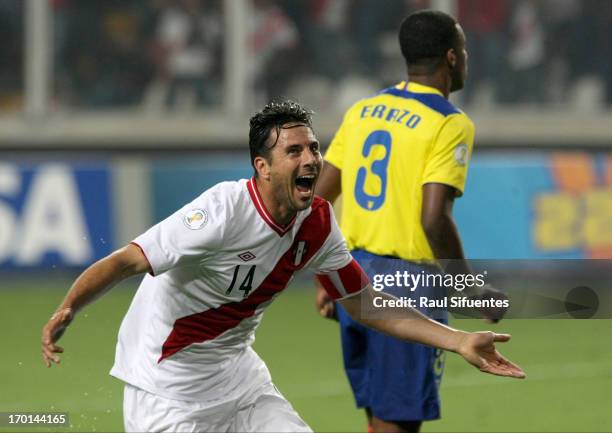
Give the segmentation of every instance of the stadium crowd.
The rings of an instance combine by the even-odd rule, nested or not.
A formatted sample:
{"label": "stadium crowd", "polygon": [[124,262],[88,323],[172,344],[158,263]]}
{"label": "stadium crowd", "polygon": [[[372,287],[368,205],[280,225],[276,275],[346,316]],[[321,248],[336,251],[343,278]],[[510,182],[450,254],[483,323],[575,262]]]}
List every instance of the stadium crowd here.
{"label": "stadium crowd", "polygon": [[[54,41],[54,104],[63,108],[173,107],[178,105],[215,106],[221,104],[224,74],[223,50],[224,12],[222,0],[77,0],[50,0],[53,13]],[[466,32],[470,51],[470,82],[461,102],[466,107],[474,106],[527,104],[562,107],[586,100],[586,106],[612,105],[612,4],[606,0],[457,0],[457,15]],[[376,0],[251,0],[248,21],[248,46],[252,56],[248,72],[257,102],[282,94],[295,96],[319,94],[319,109],[331,108],[347,84],[356,82],[374,89],[394,83],[403,72],[403,65],[397,61],[395,34],[400,18],[415,9],[429,6],[429,0],[386,0],[383,9]],[[24,2],[0,0],[0,56],[3,66],[0,71],[0,110],[18,109],[22,105]]]}

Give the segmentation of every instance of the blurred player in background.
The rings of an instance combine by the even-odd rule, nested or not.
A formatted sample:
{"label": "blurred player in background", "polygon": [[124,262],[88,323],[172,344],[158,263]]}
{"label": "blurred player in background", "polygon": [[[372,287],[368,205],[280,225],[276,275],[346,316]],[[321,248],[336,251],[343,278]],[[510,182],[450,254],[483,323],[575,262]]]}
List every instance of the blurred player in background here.
{"label": "blurred player in background", "polygon": [[79,310],[127,277],[147,272],[121,325],[112,375],[125,382],[124,401],[124,418],[126,431],[195,431],[294,432],[311,430],[273,385],[267,367],[251,347],[264,310],[287,285],[297,271],[307,267],[314,270],[331,298],[341,303],[349,314],[362,323],[397,337],[457,352],[482,371],[503,376],[524,377],[522,370],[502,357],[495,349],[494,341],[508,341],[508,335],[456,331],[427,318],[414,310],[403,310],[403,320],[369,319],[361,313],[362,305],[371,305],[375,295],[360,267],[351,256],[334,218],[330,204],[313,195],[322,164],[318,142],[312,130],[310,112],[293,102],[270,103],[250,120],[249,144],[255,175],[252,179],[218,184],[137,238],[130,244],[91,266],[75,282],[58,309],[43,329],[42,342],[43,359],[48,366],[59,361],[58,353],[64,352],[56,343]]}
{"label": "blurred player in background", "polygon": [[[401,24],[399,39],[401,50],[407,64],[409,80],[360,101],[349,109],[327,152],[317,194],[333,203],[342,192],[342,231],[354,256],[366,270],[371,263],[412,274],[441,272],[435,264],[437,259],[455,259],[447,272],[470,274],[452,215],[453,201],[462,195],[474,139],[474,126],[469,117],[448,101],[449,94],[463,88],[467,74],[467,53],[464,32],[454,18],[442,12],[425,10],[412,13]],[[358,406],[366,410],[371,431],[380,432],[419,432],[422,421],[440,418],[439,385],[443,369],[443,353],[433,348],[401,341],[364,327],[356,322],[319,287],[317,293],[317,307],[324,317],[337,317],[340,323],[345,368]],[[431,288],[417,287],[415,293],[433,295]],[[446,322],[443,314],[439,319]]]}

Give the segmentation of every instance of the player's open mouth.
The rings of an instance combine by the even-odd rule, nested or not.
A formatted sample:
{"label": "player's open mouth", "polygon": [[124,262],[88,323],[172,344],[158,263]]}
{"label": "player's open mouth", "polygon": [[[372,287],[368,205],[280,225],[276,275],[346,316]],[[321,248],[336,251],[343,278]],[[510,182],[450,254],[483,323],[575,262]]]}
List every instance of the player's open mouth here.
{"label": "player's open mouth", "polygon": [[295,182],[297,190],[301,193],[309,194],[312,192],[316,178],[316,174],[307,174],[309,175],[304,175],[296,177]]}

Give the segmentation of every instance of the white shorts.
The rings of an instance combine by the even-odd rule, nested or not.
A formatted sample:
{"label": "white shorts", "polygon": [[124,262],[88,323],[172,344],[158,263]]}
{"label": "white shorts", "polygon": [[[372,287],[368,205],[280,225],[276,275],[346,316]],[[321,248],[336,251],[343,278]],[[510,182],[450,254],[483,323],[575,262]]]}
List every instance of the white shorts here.
{"label": "white shorts", "polygon": [[128,384],[124,386],[124,420],[126,432],[312,432],[308,425],[302,420],[290,404],[271,382],[267,383],[236,398],[215,403],[203,403],[168,399],[148,392]]}

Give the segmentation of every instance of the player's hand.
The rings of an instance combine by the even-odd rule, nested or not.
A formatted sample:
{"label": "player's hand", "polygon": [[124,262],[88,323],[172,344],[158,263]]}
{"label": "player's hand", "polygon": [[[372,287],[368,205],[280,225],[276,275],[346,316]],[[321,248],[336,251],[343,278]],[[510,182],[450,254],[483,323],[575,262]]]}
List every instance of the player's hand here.
{"label": "player's hand", "polygon": [[43,360],[48,367],[50,367],[52,362],[59,364],[60,360],[58,353],[63,353],[65,349],[55,344],[61,337],[72,320],[74,315],[72,309],[68,308],[64,308],[55,312],[44,327],[43,327],[41,340]]}
{"label": "player's hand", "polygon": [[334,301],[331,299],[325,290],[320,284],[319,281],[315,279],[316,290],[315,303],[317,310],[321,316],[328,319],[337,320]]}
{"label": "player's hand", "polygon": [[468,362],[483,372],[495,375],[523,379],[527,376],[521,368],[504,357],[496,350],[495,342],[506,342],[510,340],[511,336],[507,334],[497,334],[487,331],[483,332],[466,333],[461,340],[457,352]]}

